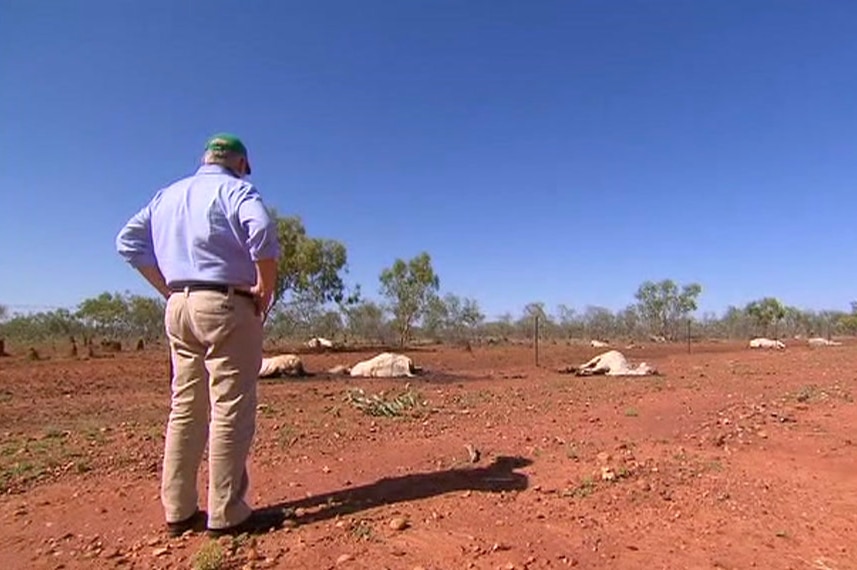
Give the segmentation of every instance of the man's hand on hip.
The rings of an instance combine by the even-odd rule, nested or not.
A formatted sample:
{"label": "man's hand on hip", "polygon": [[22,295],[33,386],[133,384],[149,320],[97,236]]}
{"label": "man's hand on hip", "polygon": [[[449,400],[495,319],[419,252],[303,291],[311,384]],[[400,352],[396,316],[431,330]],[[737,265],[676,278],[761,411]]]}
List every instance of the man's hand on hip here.
{"label": "man's hand on hip", "polygon": [[272,291],[263,289],[257,285],[250,290],[254,296],[254,300],[256,307],[256,315],[266,315],[272,299]]}
{"label": "man's hand on hip", "polygon": [[277,273],[277,259],[264,259],[256,262],[257,283],[251,290],[257,300],[257,314],[261,314],[266,317],[270,307],[276,285]]}
{"label": "man's hand on hip", "polygon": [[141,266],[136,268],[150,284],[166,299],[168,299],[170,295],[170,291],[158,266]]}

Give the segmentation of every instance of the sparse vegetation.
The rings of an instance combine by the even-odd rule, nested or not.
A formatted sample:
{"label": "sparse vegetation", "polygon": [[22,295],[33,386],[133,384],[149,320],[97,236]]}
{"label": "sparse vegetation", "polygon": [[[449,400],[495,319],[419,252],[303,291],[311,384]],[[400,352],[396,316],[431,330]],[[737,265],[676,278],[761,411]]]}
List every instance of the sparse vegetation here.
{"label": "sparse vegetation", "polygon": [[191,565],[194,570],[222,570],[226,561],[226,556],[222,547],[219,543],[213,540],[207,540],[202,545],[193,556],[191,560]]}
{"label": "sparse vegetation", "polygon": [[392,266],[383,270],[380,275],[381,289],[382,294],[390,301],[390,307],[394,317],[394,325],[399,335],[399,341],[402,346],[411,339],[413,326],[416,320],[421,318],[425,314],[436,295],[439,288],[439,279],[432,266],[431,259],[428,253],[424,252],[406,262],[400,259],[395,260]]}
{"label": "sparse vegetation", "polygon": [[847,402],[852,402],[853,398],[850,392],[837,384],[824,388],[814,384],[804,386],[789,396],[801,403],[807,403],[835,399]]}
{"label": "sparse vegetation", "polygon": [[777,331],[777,326],[781,320],[785,318],[786,314],[786,308],[778,299],[769,297],[764,298],[750,303],[744,308],[747,315],[751,317],[760,329],[760,333],[767,337],[772,326],[774,327],[774,336],[778,336]]}
{"label": "sparse vegetation", "polygon": [[[426,252],[408,261],[398,259],[380,274],[382,300],[362,299],[359,284],[349,288],[345,283],[347,254],[342,243],[308,237],[299,219],[281,218],[281,240],[288,257],[281,262],[278,301],[266,324],[266,337],[272,341],[301,340],[317,335],[349,342],[383,344],[429,342],[468,343],[472,346],[512,342],[532,338],[534,317],[539,316],[539,336],[546,341],[560,341],[619,338],[647,342],[663,339],[684,340],[689,323],[693,339],[740,339],[773,333],[778,337],[857,335],[857,303],[852,303],[848,311],[836,310],[810,311],[786,305],[774,297],[765,297],[741,307],[730,306],[721,314],[694,315],[703,286],[695,283],[679,286],[672,280],[644,281],[634,295],[635,302],[617,311],[590,305],[578,310],[562,303],[553,313],[542,301],[527,302],[517,320],[510,312],[493,319],[486,319],[476,299],[439,291],[440,281]],[[105,292],[81,302],[76,309],[9,315],[0,320],[0,335],[14,346],[97,336],[128,342],[128,346],[163,338],[163,300],[127,294]],[[92,353],[92,345],[84,341],[88,353]]]}
{"label": "sparse vegetation", "polygon": [[423,405],[418,394],[408,386],[403,392],[394,396],[389,396],[384,392],[368,395],[360,388],[352,389],[347,392],[346,399],[351,405],[369,415],[391,417],[401,416],[406,411]]}
{"label": "sparse vegetation", "polygon": [[285,449],[290,447],[296,443],[300,439],[300,435],[296,433],[293,427],[286,425],[280,427],[277,433],[277,440],[281,448]]}
{"label": "sparse vegetation", "polygon": [[680,290],[676,283],[668,278],[657,283],[650,281],[642,283],[634,296],[638,301],[637,310],[642,319],[648,326],[651,333],[667,339],[678,339],[680,323],[687,319],[689,314],[697,309],[698,298],[702,291],[701,285],[694,283],[683,285]]}
{"label": "sparse vegetation", "polygon": [[361,520],[351,526],[350,531],[351,535],[356,539],[360,541],[370,541],[374,539],[374,535],[372,527],[366,520]]}
{"label": "sparse vegetation", "polygon": [[34,482],[57,473],[72,470],[81,473],[89,471],[91,467],[90,461],[80,447],[80,443],[70,438],[71,433],[49,427],[41,437],[6,438],[0,445],[0,493],[25,489]]}
{"label": "sparse vegetation", "polygon": [[577,486],[564,490],[560,492],[561,496],[575,498],[584,498],[590,496],[595,491],[597,484],[594,478],[589,476],[583,478],[581,482]]}

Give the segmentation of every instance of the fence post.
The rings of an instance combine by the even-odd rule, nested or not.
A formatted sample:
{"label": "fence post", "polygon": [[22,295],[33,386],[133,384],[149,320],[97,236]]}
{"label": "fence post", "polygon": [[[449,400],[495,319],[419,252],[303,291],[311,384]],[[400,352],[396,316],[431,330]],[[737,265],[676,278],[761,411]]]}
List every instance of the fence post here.
{"label": "fence post", "polygon": [[536,314],[534,320],[534,356],[535,366],[539,368],[539,316],[540,315]]}
{"label": "fence post", "polygon": [[687,343],[687,347],[688,353],[691,353],[691,321],[688,317],[686,325]]}

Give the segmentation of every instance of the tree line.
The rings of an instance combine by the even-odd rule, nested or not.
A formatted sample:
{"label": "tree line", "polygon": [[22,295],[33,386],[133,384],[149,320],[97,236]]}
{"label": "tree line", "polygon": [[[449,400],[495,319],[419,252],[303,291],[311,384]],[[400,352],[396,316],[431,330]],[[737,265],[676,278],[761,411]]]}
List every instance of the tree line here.
{"label": "tree line", "polygon": [[[634,295],[635,302],[618,311],[594,305],[577,309],[564,304],[551,311],[540,301],[529,302],[520,315],[509,313],[488,321],[476,299],[441,291],[440,280],[426,251],[409,260],[397,259],[379,274],[378,289],[380,300],[365,299],[359,285],[348,285],[347,247],[337,240],[310,237],[300,217],[279,217],[275,213],[282,250],[273,308],[265,327],[268,338],[302,341],[316,335],[344,342],[363,342],[404,345],[416,341],[454,342],[499,341],[531,337],[536,316],[542,338],[567,339],[679,340],[690,331],[694,338],[724,338],[857,335],[857,302],[851,304],[850,311],[809,311],[783,304],[778,298],[764,297],[742,307],[730,306],[720,315],[709,313],[695,316],[703,289],[699,283],[678,284],[670,279],[642,282]],[[38,342],[67,337],[140,338],[151,340],[163,336],[164,300],[127,293],[105,292],[84,300],[75,308],[25,314],[12,314],[0,304],[0,336],[19,342]]]}

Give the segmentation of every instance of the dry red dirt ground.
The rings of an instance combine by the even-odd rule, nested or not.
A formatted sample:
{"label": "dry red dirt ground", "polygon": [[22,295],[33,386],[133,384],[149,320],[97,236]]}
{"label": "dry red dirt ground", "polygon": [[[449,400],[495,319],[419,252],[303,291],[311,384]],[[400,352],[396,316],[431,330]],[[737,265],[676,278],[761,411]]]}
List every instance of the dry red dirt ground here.
{"label": "dry red dirt ground", "polygon": [[[409,382],[422,404],[397,417],[370,417],[346,399],[349,388],[394,395],[404,390],[406,381],[326,377],[261,382],[257,436],[251,460],[252,500],[256,506],[279,505],[293,512],[292,527],[249,539],[212,541],[199,534],[166,539],[158,496],[160,457],[168,400],[167,359],[163,348],[86,361],[56,356],[35,363],[18,356],[0,360],[0,568],[96,568],[507,569],[571,568],[650,569],[857,569],[857,409],[853,402],[857,380],[857,344],[813,350],[793,343],[783,352],[753,352],[740,344],[681,345],[624,350],[629,359],[656,364],[664,376],[639,378],[579,378],[555,372],[560,367],[585,362],[597,349],[543,345],[539,369],[529,347],[442,348],[406,351],[428,373]],[[351,364],[372,352],[304,355],[309,371],[322,371],[337,363]],[[479,450],[476,462],[466,446]]]}

